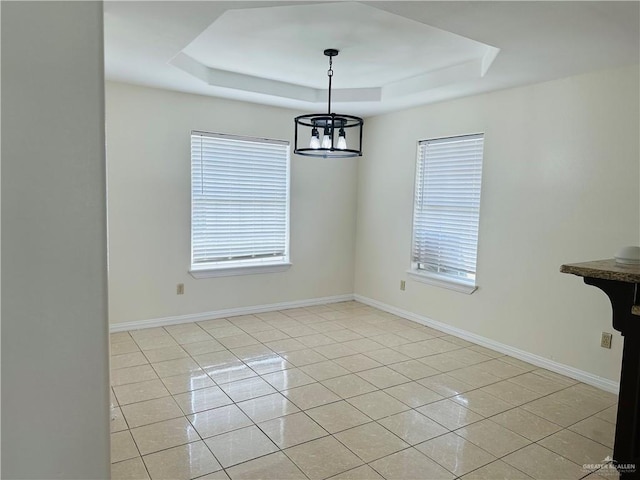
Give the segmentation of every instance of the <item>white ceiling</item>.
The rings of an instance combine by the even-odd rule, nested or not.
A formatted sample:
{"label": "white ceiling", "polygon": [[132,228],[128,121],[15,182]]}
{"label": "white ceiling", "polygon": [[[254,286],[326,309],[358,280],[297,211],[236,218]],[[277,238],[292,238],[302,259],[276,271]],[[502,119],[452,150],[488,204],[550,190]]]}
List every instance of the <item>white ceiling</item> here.
{"label": "white ceiling", "polygon": [[425,2],[417,1],[361,2],[276,2],[265,1],[191,2],[144,1],[138,2],[105,2],[105,67],[107,79],[142,85],[306,110],[325,110],[328,60],[323,54],[325,47],[341,50],[333,65],[334,111],[365,116],[448,99],[640,62],[640,1],[623,2]]}

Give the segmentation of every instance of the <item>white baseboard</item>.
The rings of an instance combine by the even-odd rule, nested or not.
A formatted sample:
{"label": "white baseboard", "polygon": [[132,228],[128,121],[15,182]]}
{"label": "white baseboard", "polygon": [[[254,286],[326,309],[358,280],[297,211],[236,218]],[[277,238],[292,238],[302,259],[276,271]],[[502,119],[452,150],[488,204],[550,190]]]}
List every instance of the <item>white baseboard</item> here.
{"label": "white baseboard", "polygon": [[412,321],[428,326],[488,348],[585,383],[616,394],[619,392],[619,383],[551,360],[513,347],[444,323],[436,321],[424,316],[392,306],[358,294],[346,294],[336,296],[324,297],[261,305],[234,308],[207,312],[166,317],[144,320],[117,323],[110,325],[110,333],[180,324],[234,316],[252,314],[287,309],[355,300]]}
{"label": "white baseboard", "polygon": [[115,323],[110,325],[110,333],[125,331],[166,326],[228,317],[233,316],[252,314],[286,309],[303,307],[347,301],[351,301],[355,298],[353,294],[345,294],[336,296],[324,297],[269,304],[235,308],[199,313],[165,317],[152,319]]}
{"label": "white baseboard", "polygon": [[436,329],[472,342],[482,346],[516,358],[540,367],[566,376],[609,392],[617,394],[619,390],[619,383],[548,359],[510,346],[447,324],[433,320],[427,317],[392,306],[361,295],[356,294],[352,297],[357,301],[404,318]]}

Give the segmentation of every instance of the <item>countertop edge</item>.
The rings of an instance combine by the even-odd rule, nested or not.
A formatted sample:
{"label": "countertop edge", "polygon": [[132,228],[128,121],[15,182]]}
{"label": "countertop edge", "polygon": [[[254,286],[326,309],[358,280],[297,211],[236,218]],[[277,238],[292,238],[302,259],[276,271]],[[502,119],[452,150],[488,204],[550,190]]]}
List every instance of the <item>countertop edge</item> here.
{"label": "countertop edge", "polygon": [[579,276],[609,280],[619,281],[629,283],[640,283],[640,265],[631,265],[617,264],[614,259],[606,259],[574,264],[563,264],[560,268],[560,272]]}

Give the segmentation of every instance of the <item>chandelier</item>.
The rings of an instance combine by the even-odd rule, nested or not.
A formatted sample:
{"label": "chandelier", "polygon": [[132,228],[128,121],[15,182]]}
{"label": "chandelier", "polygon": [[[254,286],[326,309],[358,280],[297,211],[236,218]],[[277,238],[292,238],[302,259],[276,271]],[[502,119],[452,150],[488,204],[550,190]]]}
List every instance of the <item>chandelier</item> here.
{"label": "chandelier", "polygon": [[332,78],[333,74],[332,65],[332,60],[340,51],[336,49],[326,49],[323,54],[329,57],[329,69],[327,73],[329,82],[328,95],[328,113],[318,113],[302,115],[295,118],[295,130],[294,153],[307,156],[327,158],[341,158],[362,156],[362,133],[363,119],[352,115],[331,113]]}

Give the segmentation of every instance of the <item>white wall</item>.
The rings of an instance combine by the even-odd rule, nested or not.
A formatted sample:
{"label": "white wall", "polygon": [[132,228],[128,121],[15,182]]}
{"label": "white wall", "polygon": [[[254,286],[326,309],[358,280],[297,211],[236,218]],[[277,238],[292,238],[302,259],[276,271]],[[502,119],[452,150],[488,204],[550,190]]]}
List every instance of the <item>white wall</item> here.
{"label": "white wall", "polygon": [[[366,121],[365,156],[359,161],[355,293],[377,300],[612,380],[619,377],[622,338],[616,333],[612,351],[599,347],[600,331],[612,331],[611,312],[607,297],[597,289],[584,285],[581,278],[559,273],[560,264],[612,257],[621,245],[639,245],[639,75],[635,66],[482,95],[375,117]],[[470,296],[416,282],[406,277],[410,259],[411,226],[416,146],[417,140],[484,131],[485,143],[477,276],[480,289]],[[407,279],[406,291],[399,291],[400,279]]]}
{"label": "white wall", "polygon": [[[356,159],[340,160],[314,159],[291,155],[291,257],[293,265],[287,272],[196,280],[189,275],[190,245],[190,130],[199,130],[289,140],[293,143],[294,111],[290,110],[108,82],[106,99],[107,115],[107,143],[110,268],[109,290],[110,323],[115,323],[201,313],[225,309],[353,293],[357,163]],[[177,283],[185,283],[185,295],[176,295]]]}
{"label": "white wall", "polygon": [[109,420],[105,170],[104,141],[104,97],[102,27],[102,2],[2,2],[2,277],[2,478],[78,479],[109,478]]}
{"label": "white wall", "polygon": [[[197,129],[291,140],[294,111],[115,83],[107,84],[107,124],[110,250],[110,321],[114,323],[187,315],[230,308],[355,293],[437,320],[608,379],[617,380],[622,338],[615,333],[613,350],[599,348],[600,331],[612,331],[608,299],[597,289],[585,286],[579,278],[558,273],[561,263],[611,257],[620,246],[640,243],[638,70],[637,66],[585,75],[378,116],[365,120],[365,156],[357,164],[352,160],[327,161],[292,156],[291,247],[294,267],[283,273],[196,280],[189,275],[189,130]],[[479,290],[470,296],[418,283],[405,277],[409,261],[416,142],[421,139],[485,131],[485,157],[478,265]],[[175,294],[176,283],[186,283],[183,297]],[[407,278],[407,291],[399,291],[399,280]],[[357,241],[355,232],[357,195]]]}

